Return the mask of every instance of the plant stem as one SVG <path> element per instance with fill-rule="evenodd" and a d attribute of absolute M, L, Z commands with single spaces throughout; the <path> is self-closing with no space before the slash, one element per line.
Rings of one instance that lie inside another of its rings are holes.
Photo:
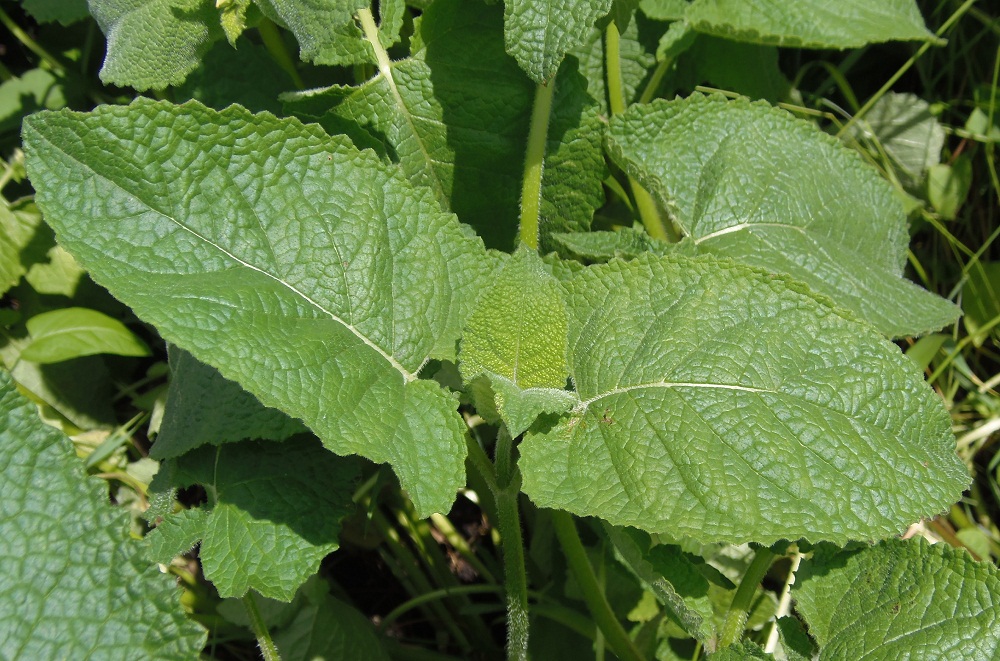
<path fill-rule="evenodd" d="M 752 603 L 757 589 L 776 555 L 767 548 L 762 548 L 757 551 L 738 588 L 725 619 L 720 636 L 720 649 L 727 647 L 737 642 L 741 639 Z"/>
<path fill-rule="evenodd" d="M 497 439 L 495 465 L 500 488 L 494 493 L 499 519 L 497 523 L 502 542 L 506 600 L 508 613 L 507 622 L 508 627 L 507 658 L 512 661 L 527 661 L 529 631 L 528 590 L 523 539 L 518 500 L 521 484 L 521 477 L 513 458 L 514 447 L 513 440 L 505 426 L 501 426 Z"/>
<path fill-rule="evenodd" d="M 58 58 L 48 52 L 33 39 L 5 12 L 0 7 L 0 22 L 27 48 L 47 63 L 56 73 L 65 73 L 65 68 Z"/>
<path fill-rule="evenodd" d="M 851 118 L 837 133 L 838 138 L 842 137 L 856 122 L 870 111 L 877 101 L 889 91 L 892 87 L 934 43 L 929 41 L 923 43 L 916 53 L 907 60 L 899 69 Z M 974 5 L 977 0 L 966 0 L 945 22 L 937 31 L 935 36 L 940 37 L 962 16 Z"/>
<path fill-rule="evenodd" d="M 276 25 L 270 19 L 263 17 L 258 24 L 257 28 L 266 49 L 281 69 L 289 75 L 297 89 L 303 89 L 304 83 L 295 67 L 294 61 L 288 51 Z"/>
<path fill-rule="evenodd" d="M 280 661 L 281 657 L 269 634 L 267 627 L 262 618 L 256 604 L 252 591 L 248 591 L 242 599 L 245 608 L 251 623 L 252 628 L 256 637 L 263 657 L 265 661 Z"/>
<path fill-rule="evenodd" d="M 792 559 L 791 564 L 774 617 L 774 621 L 763 651 L 769 653 L 773 653 L 777 646 L 779 635 L 778 619 L 789 614 L 791 610 L 791 588 L 795 581 L 795 577 L 804 554 L 795 549 Z"/>
<path fill-rule="evenodd" d="M 608 101 L 613 116 L 623 113 L 626 108 L 626 102 L 621 74 L 620 45 L 620 34 L 616 25 L 612 20 L 606 28 L 605 37 L 605 53 L 608 88 Z M 645 188 L 628 174 L 628 181 L 641 220 L 648 234 L 655 239 L 675 243 L 679 238 L 670 221 L 662 217 L 655 201 Z"/>
<path fill-rule="evenodd" d="M 555 78 L 546 83 L 537 85 L 531 118 L 522 183 L 521 212 L 519 236 L 521 241 L 534 250 L 538 250 L 541 189 L 548 130 L 555 86 Z"/>
<path fill-rule="evenodd" d="M 623 661 L 643 661 L 643 657 L 616 617 L 600 588 L 597 578 L 587 556 L 571 515 L 564 511 L 552 510 L 551 515 L 553 527 L 562 548 L 570 569 L 579 584 L 588 607 L 598 627 L 603 633 L 610 648 Z"/>

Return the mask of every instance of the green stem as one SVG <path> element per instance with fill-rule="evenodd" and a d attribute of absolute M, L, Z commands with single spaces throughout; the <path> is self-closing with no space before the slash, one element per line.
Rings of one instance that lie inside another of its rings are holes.
<path fill-rule="evenodd" d="M 613 116 L 623 113 L 626 108 L 626 102 L 621 74 L 620 45 L 620 34 L 616 24 L 612 20 L 605 31 L 605 53 L 608 87 L 608 101 Z M 679 238 L 670 221 L 663 218 L 655 201 L 645 188 L 629 175 L 628 181 L 641 220 L 648 234 L 654 239 L 675 243 Z"/>
<path fill-rule="evenodd" d="M 263 657 L 265 661 L 280 661 L 281 657 L 276 647 L 271 638 L 266 625 L 257 607 L 252 591 L 248 591 L 242 599 L 244 605 Z"/>
<path fill-rule="evenodd" d="M 571 515 L 563 511 L 552 510 L 551 515 L 553 527 L 562 548 L 570 569 L 582 591 L 586 603 L 597 625 L 604 634 L 609 646 L 621 661 L 643 661 L 643 657 L 616 617 L 600 588 L 597 578 L 590 564 Z"/>
<path fill-rule="evenodd" d="M 514 447 L 513 440 L 505 426 L 501 426 L 497 439 L 495 464 L 500 488 L 494 494 L 499 518 L 497 522 L 502 542 L 506 601 L 508 613 L 507 622 L 508 627 L 507 658 L 512 661 L 527 661 L 529 632 L 528 587 L 523 539 L 518 500 L 521 484 L 521 477 L 513 457 Z"/>
<path fill-rule="evenodd" d="M 52 69 L 58 73 L 65 73 L 65 68 L 58 58 L 50 54 L 25 32 L 7 13 L 0 9 L 0 21 L 23 45 L 49 64 Z"/>
<path fill-rule="evenodd" d="M 291 78 L 297 89 L 304 89 L 304 83 L 295 67 L 295 63 L 288 50 L 275 23 L 264 16 L 260 21 L 257 28 L 266 49 L 281 69 L 285 71 Z"/>
<path fill-rule="evenodd" d="M 720 636 L 720 649 L 736 643 L 742 638 L 749 612 L 752 606 L 753 599 L 760 584 L 776 555 L 767 548 L 762 548 L 757 551 L 738 588 L 725 619 Z"/>
<path fill-rule="evenodd" d="M 637 103 L 644 104 L 648 104 L 653 98 L 669 68 L 673 62 L 673 58 L 665 58 L 659 62 L 650 79 L 639 99 Z"/>
<path fill-rule="evenodd" d="M 898 70 L 851 118 L 837 133 L 838 138 L 842 137 L 858 120 L 866 115 L 880 98 L 886 94 L 892 87 L 915 63 L 931 46 L 935 45 L 934 42 L 928 41 L 923 43 L 914 55 L 905 63 Z M 977 0 L 966 0 L 966 2 L 954 12 L 936 32 L 936 36 L 939 37 L 949 30 L 952 25 L 972 7 Z"/>
<path fill-rule="evenodd" d="M 543 84 L 537 84 L 530 125 L 522 185 L 520 229 L 519 234 L 521 241 L 532 249 L 537 250 L 539 237 L 539 225 L 542 179 L 549 123 L 555 87 L 555 79 Z"/>

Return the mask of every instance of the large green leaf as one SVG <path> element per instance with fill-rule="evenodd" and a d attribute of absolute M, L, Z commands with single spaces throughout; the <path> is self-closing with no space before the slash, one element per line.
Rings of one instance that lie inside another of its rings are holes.
<path fill-rule="evenodd" d="M 804 616 L 810 632 L 820 645 L 819 661 L 867 659 L 875 661 L 958 659 L 1000 659 L 1000 573 L 991 562 L 976 562 L 963 550 L 956 550 L 945 544 L 931 545 L 919 538 L 911 541 L 887 540 L 870 549 L 818 554 L 813 560 L 804 562 L 796 577 L 794 592 L 798 611 Z"/>
<path fill-rule="evenodd" d="M 400 164 L 411 179 L 432 189 L 441 205 L 474 227 L 491 247 L 510 249 L 516 236 L 525 152 L 534 88 L 511 58 L 504 53 L 501 35 L 502 17 L 499 8 L 461 0 L 438 0 L 421 16 L 412 39 L 412 57 L 391 63 L 374 78 L 359 87 L 338 86 L 288 97 L 287 108 L 304 119 L 318 120 L 331 133 L 347 133 L 359 147 L 374 146 Z M 559 74 L 550 122 L 542 192 L 542 232 L 588 229 L 594 209 L 604 201 L 601 186 L 605 168 L 600 142 L 602 125 L 598 108 L 574 62 L 567 62 Z"/>
<path fill-rule="evenodd" d="M 214 447 L 203 447 L 178 458 L 157 480 L 169 481 L 169 488 L 202 484 L 210 494 L 210 510 L 207 515 L 185 514 L 175 520 L 169 516 L 165 521 L 167 537 L 175 546 L 158 541 L 154 530 L 152 542 L 160 555 L 156 560 L 166 563 L 176 554 L 188 550 L 196 539 L 202 539 L 199 556 L 207 579 L 211 580 L 223 597 L 240 597 L 251 587 L 266 597 L 289 601 L 303 582 L 318 570 L 321 559 L 338 548 L 340 521 L 352 508 L 351 496 L 357 472 L 357 461 L 334 456 L 311 437 L 300 437 L 281 443 L 255 441 Z"/>
<path fill-rule="evenodd" d="M 251 394 L 232 381 L 226 379 L 214 368 L 198 360 L 187 352 L 171 346 L 168 357 L 171 376 L 163 416 L 156 440 L 149 455 L 156 459 L 175 458 L 196 447 L 206 444 L 216 445 L 248 439 L 282 440 L 306 430 L 302 423 L 275 409 L 265 407 Z"/>
<path fill-rule="evenodd" d="M 915 0 L 840 0 L 833 4 L 825 0 L 694 0 L 686 11 L 686 19 L 696 30 L 735 40 L 764 44 L 812 48 L 856 48 L 868 43 L 898 40 L 926 40 L 935 38 L 926 28 Z"/>
<path fill-rule="evenodd" d="M 538 505 L 601 517 L 612 523 L 709 541 L 770 543 L 784 538 L 839 541 L 881 538 L 922 517 L 935 514 L 954 502 L 968 483 L 968 474 L 955 452 L 948 413 L 912 363 L 868 325 L 851 319 L 794 281 L 714 258 L 676 255 L 587 267 L 565 283 L 568 291 L 570 369 L 580 400 L 570 416 L 543 433 L 530 433 L 520 447 L 524 490 Z"/>
<path fill-rule="evenodd" d="M 130 539 L 128 515 L 107 505 L 107 483 L 87 477 L 69 439 L 40 422 L 36 409 L 17 393 L 9 375 L 0 369 L 0 571 L 4 583 L 0 595 L 0 658 L 17 659 L 137 658 L 186 660 L 196 657 L 205 641 L 205 632 L 184 616 L 174 582 L 144 557 L 141 546 Z"/>
<path fill-rule="evenodd" d="M 441 213 L 430 193 L 410 185 L 399 171 L 384 165 L 370 152 L 359 152 L 343 138 L 330 138 L 317 127 L 233 107 L 219 113 L 192 102 L 179 107 L 140 99 L 127 107 L 103 107 L 91 114 L 41 113 L 27 119 L 24 133 L 31 177 L 40 206 L 61 241 L 100 283 L 173 342 L 243 386 L 266 404 L 305 421 L 333 451 L 391 463 L 421 514 L 448 509 L 464 479 L 465 427 L 456 411 L 457 401 L 433 383 L 415 377 L 429 358 L 453 358 L 457 338 L 490 266 L 481 244 L 450 215 Z"/>
<path fill-rule="evenodd" d="M 159 89 L 182 83 L 188 74 L 198 66 L 201 58 L 215 40 L 222 36 L 218 12 L 213 3 L 200 0 L 90 0 L 90 10 L 107 39 L 107 54 L 100 73 L 101 80 L 106 83 L 121 86 L 130 86 L 138 90 Z"/>
<path fill-rule="evenodd" d="M 522 69 L 537 83 L 545 83 L 555 74 L 566 53 L 583 43 L 596 20 L 608 14 L 612 7 L 613 0 L 505 0 L 505 34 L 506 50 L 515 58 Z"/>
<path fill-rule="evenodd" d="M 469 382 L 478 377 L 488 378 L 492 383 L 494 394 L 493 404 L 513 437 L 519 435 L 543 412 L 564 412 L 571 407 L 575 399 L 565 388 L 568 375 L 566 359 L 567 317 L 559 282 L 546 269 L 535 251 L 521 247 L 498 275 L 493 285 L 482 297 L 469 319 L 462 339 L 459 364 L 464 380 Z"/>
<path fill-rule="evenodd" d="M 695 95 L 687 99 L 636 106 L 612 120 L 608 140 L 614 159 L 663 199 L 685 235 L 690 235 L 701 250 L 792 276 L 831 298 L 890 336 L 918 335 L 943 327 L 958 318 L 959 308 L 901 277 L 909 238 L 906 218 L 892 188 L 855 154 L 808 123 L 764 104 Z"/>

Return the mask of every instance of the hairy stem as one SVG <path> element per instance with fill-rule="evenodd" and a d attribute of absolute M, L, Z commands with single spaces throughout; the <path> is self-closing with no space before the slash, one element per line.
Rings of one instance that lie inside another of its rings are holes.
<path fill-rule="evenodd" d="M 532 249 L 537 250 L 539 238 L 539 225 L 542 179 L 549 123 L 555 87 L 555 78 L 544 84 L 537 84 L 530 125 L 522 183 L 521 212 L 519 236 L 521 241 Z"/>
<path fill-rule="evenodd" d="M 616 24 L 612 20 L 605 31 L 605 52 L 609 105 L 613 116 L 624 112 L 627 106 L 621 73 L 620 46 L 620 34 Z M 645 188 L 629 175 L 628 181 L 641 220 L 648 234 L 655 239 L 671 242 L 676 242 L 679 238 L 670 221 L 663 218 L 655 201 Z"/>
<path fill-rule="evenodd" d="M 256 604 L 252 591 L 248 591 L 242 599 L 245 608 L 263 657 L 265 661 L 280 661 L 281 658 L 276 646 L 271 638 L 265 623 Z"/>
<path fill-rule="evenodd" d="M 568 564 L 582 591 L 586 603 L 598 627 L 603 633 L 609 647 L 623 661 L 643 661 L 644 658 L 624 629 L 613 612 L 602 591 L 579 536 L 572 516 L 566 512 L 553 510 L 551 516 L 554 530 L 562 548 Z"/>
<path fill-rule="evenodd" d="M 729 646 L 737 642 L 741 639 L 753 600 L 757 589 L 775 557 L 774 553 L 766 548 L 761 548 L 756 553 L 754 558 L 741 581 L 725 619 L 720 636 L 720 649 Z"/>
<path fill-rule="evenodd" d="M 513 456 L 514 448 L 513 440 L 506 427 L 501 426 L 497 439 L 495 463 L 499 488 L 494 492 L 499 518 L 497 524 L 502 540 L 505 589 L 508 614 L 507 622 L 508 626 L 507 658 L 512 661 L 527 661 L 529 632 L 528 589 L 524 548 L 518 500 L 521 484 L 521 477 Z"/>

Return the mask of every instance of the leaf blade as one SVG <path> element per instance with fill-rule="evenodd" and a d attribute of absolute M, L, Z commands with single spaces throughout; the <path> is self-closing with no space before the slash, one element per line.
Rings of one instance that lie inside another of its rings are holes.
<path fill-rule="evenodd" d="M 427 192 L 413 187 L 395 170 L 318 129 L 233 107 L 219 113 L 192 102 L 183 106 L 138 101 L 126 108 L 105 107 L 89 115 L 67 113 L 32 116 L 25 128 L 30 173 L 62 245 L 71 248 L 93 276 L 172 341 L 242 385 L 264 403 L 305 421 L 332 451 L 391 462 L 422 513 L 448 508 L 464 474 L 464 429 L 451 396 L 415 380 L 415 373 L 429 357 L 450 358 L 477 289 L 492 268 L 479 243 L 450 216 L 440 212 Z M 428 426 L 418 439 L 408 427 L 406 416 L 415 416 Z M 66 200 L 102 199 L 97 208 L 74 209 Z M 90 225 L 98 218 L 105 219 L 99 232 Z"/>
<path fill-rule="evenodd" d="M 599 516 L 614 524 L 714 541 L 770 543 L 783 538 L 828 539 L 876 538 L 895 533 L 918 518 L 938 512 L 956 500 L 969 479 L 956 454 L 947 413 L 911 363 L 892 344 L 804 290 L 800 284 L 713 258 L 673 256 L 589 267 L 570 280 L 570 370 L 581 400 L 570 417 L 543 434 L 530 434 L 520 447 L 525 492 L 539 505 Z M 913 493 L 913 479 L 922 481 L 919 493 Z"/>

